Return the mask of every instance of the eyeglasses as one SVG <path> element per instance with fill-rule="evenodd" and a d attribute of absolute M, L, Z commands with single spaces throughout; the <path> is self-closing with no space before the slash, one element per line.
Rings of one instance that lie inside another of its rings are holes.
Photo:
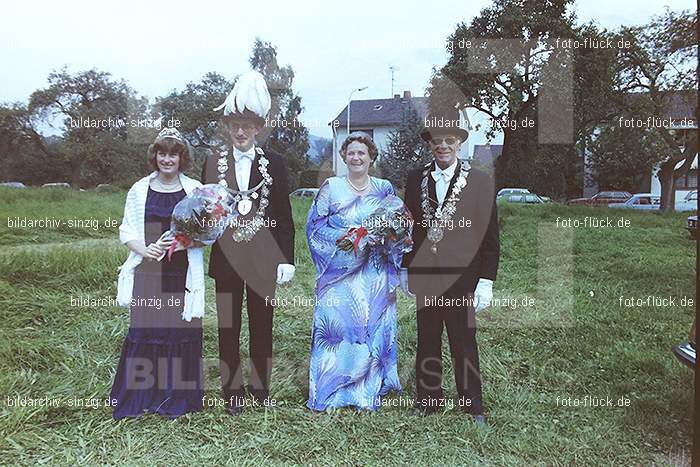
<path fill-rule="evenodd" d="M 450 146 L 453 145 L 459 141 L 459 138 L 453 137 L 449 136 L 451 137 L 437 138 L 433 138 L 429 141 L 432 145 L 437 146 L 441 145 L 443 142 Z"/>
<path fill-rule="evenodd" d="M 240 129 L 242 129 L 247 132 L 251 131 L 256 128 L 254 124 L 245 122 L 245 123 L 232 122 L 228 124 L 228 126 L 232 131 L 237 131 Z"/>

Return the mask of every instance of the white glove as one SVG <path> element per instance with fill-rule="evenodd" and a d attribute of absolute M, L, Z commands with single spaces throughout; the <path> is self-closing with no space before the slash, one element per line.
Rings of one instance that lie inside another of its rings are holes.
<path fill-rule="evenodd" d="M 493 293 L 492 289 L 493 285 L 493 281 L 488 279 L 480 278 L 476 287 L 474 294 L 474 301 L 475 313 L 477 313 L 489 306 L 493 298 Z"/>
<path fill-rule="evenodd" d="M 277 284 L 283 284 L 290 281 L 294 276 L 295 270 L 295 266 L 290 264 L 279 264 L 277 270 Z"/>
<path fill-rule="evenodd" d="M 411 297 L 415 297 L 415 294 L 412 293 L 409 288 L 408 281 L 408 272 L 407 268 L 401 268 L 399 272 L 400 282 L 400 286 L 402 290 L 406 295 Z"/>

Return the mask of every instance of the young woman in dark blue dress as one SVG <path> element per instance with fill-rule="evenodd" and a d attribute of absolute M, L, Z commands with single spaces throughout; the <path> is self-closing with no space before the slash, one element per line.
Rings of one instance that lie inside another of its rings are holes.
<path fill-rule="evenodd" d="M 124 218 L 120 230 L 120 239 L 132 252 L 120 270 L 118 289 L 119 303 L 130 308 L 130 326 L 124 342 L 111 393 L 114 418 L 134 417 L 147 413 L 155 413 L 171 418 L 202 409 L 203 388 L 202 377 L 202 333 L 201 318 L 204 308 L 204 286 L 202 252 L 200 246 L 174 252 L 171 258 L 158 259 L 169 249 L 171 240 L 158 240 L 169 227 L 174 206 L 201 183 L 180 173 L 189 165 L 190 157 L 187 143 L 177 130 L 169 128 L 161 132 L 149 149 L 149 160 L 155 171 L 134 184 L 127 195 Z"/>

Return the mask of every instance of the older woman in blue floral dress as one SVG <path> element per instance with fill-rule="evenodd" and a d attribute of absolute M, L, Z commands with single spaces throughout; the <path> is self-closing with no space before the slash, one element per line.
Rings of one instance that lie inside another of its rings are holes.
<path fill-rule="evenodd" d="M 314 309 L 309 384 L 309 399 L 306 406 L 315 411 L 350 406 L 360 409 L 375 410 L 381 406 L 381 398 L 392 390 L 401 391 L 397 368 L 397 339 L 396 288 L 400 285 L 399 272 L 402 255 L 411 249 L 410 231 L 412 226 L 410 216 L 389 181 L 369 176 L 367 171 L 377 155 L 377 148 L 367 133 L 351 133 L 342 145 L 341 153 L 348 168 L 347 176 L 331 177 L 323 183 L 310 210 L 307 223 L 308 243 L 317 274 L 316 301 Z"/>

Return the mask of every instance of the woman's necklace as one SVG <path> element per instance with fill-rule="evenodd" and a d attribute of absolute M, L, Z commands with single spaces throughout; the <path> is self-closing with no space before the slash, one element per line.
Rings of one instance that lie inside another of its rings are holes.
<path fill-rule="evenodd" d="M 180 184 L 179 177 L 177 177 L 170 183 L 163 183 L 157 175 L 154 179 L 154 181 L 158 188 L 164 191 L 173 191 L 180 187 Z"/>
<path fill-rule="evenodd" d="M 363 192 L 369 187 L 370 181 L 369 176 L 366 183 L 363 187 L 358 187 L 353 184 L 349 177 L 345 177 L 348 183 L 355 191 L 359 192 Z"/>

